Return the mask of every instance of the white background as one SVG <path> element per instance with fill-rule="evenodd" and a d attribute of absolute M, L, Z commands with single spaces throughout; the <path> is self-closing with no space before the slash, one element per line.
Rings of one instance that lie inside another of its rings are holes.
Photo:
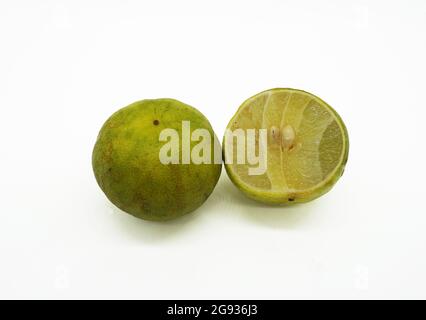
<path fill-rule="evenodd" d="M 426 298 L 426 269 L 425 146 L 426 2 L 421 0 L 387 1 L 122 1 L 0 1 L 0 108 L 1 112 L 0 243 L 0 298 L 404 298 Z M 97 185 L 91 169 L 91 153 L 99 128 L 112 112 L 132 102 L 146 98 L 173 97 L 196 107 L 208 117 L 220 138 L 242 100 L 271 87 L 292 87 L 310 91 L 324 99 L 340 113 L 348 128 L 351 146 L 348 165 L 345 174 L 332 191 L 314 202 L 290 208 L 271 208 L 246 199 L 230 182 L 224 170 L 215 192 L 203 206 L 193 214 L 169 223 L 155 223 L 139 220 L 119 211 L 109 203 Z"/>

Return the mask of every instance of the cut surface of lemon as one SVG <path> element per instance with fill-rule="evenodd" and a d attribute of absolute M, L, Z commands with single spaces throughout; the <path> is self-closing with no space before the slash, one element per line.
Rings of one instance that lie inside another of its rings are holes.
<path fill-rule="evenodd" d="M 314 95 L 301 90 L 285 88 L 278 88 L 262 92 L 246 100 L 240 107 L 228 125 L 223 142 L 223 149 L 225 165 L 228 174 L 233 183 L 248 196 L 259 201 L 272 204 L 286 204 L 310 201 L 328 192 L 342 175 L 348 158 L 349 142 L 347 130 L 342 120 L 335 110 L 322 100 Z M 245 140 L 239 140 L 235 132 L 245 132 Z M 249 154 L 259 159 L 258 163 L 249 160 Z M 264 170 L 253 170 L 254 167 L 260 168 L 263 159 L 264 165 Z M 253 138 L 250 139 L 249 131 L 253 132 Z M 240 157 L 242 151 L 245 157 Z"/>

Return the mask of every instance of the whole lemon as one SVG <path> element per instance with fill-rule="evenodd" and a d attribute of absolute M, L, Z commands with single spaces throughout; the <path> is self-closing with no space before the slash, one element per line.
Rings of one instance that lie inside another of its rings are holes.
<path fill-rule="evenodd" d="M 162 221 L 176 218 L 193 211 L 202 205 L 212 192 L 221 174 L 220 145 L 217 149 L 217 138 L 207 118 L 195 108 L 174 99 L 153 99 L 139 101 L 117 111 L 107 120 L 101 129 L 94 147 L 92 158 L 92 165 L 97 182 L 109 200 L 120 209 L 141 219 Z M 219 162 L 215 155 L 219 148 Z"/>

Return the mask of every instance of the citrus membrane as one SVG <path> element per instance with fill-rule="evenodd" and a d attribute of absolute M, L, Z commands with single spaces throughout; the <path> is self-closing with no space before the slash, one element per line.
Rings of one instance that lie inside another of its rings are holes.
<path fill-rule="evenodd" d="M 272 204 L 286 204 L 310 201 L 328 192 L 342 175 L 348 157 L 349 143 L 347 130 L 340 116 L 325 102 L 312 94 L 301 90 L 284 88 L 278 88 L 261 92 L 245 101 L 231 120 L 227 129 L 233 132 L 239 129 L 255 129 L 255 144 L 246 143 L 247 153 L 253 152 L 259 156 L 262 146 L 259 129 L 266 129 L 266 142 L 265 151 L 266 170 L 260 174 L 251 174 L 249 169 L 254 166 L 248 162 L 237 161 L 237 152 L 229 153 L 230 148 L 235 151 L 238 147 L 236 138 L 232 136 L 225 135 L 223 143 L 223 150 L 226 170 L 233 183 L 248 196 L 259 201 Z"/>

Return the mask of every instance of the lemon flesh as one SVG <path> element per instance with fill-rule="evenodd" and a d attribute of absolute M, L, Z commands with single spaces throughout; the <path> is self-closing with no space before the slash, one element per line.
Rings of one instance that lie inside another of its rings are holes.
<path fill-rule="evenodd" d="M 340 116 L 326 103 L 312 94 L 301 90 L 284 88 L 278 88 L 262 92 L 245 101 L 231 120 L 227 128 L 233 132 L 238 129 L 255 129 L 255 145 L 246 143 L 247 151 L 259 155 L 259 129 L 267 129 L 266 160 L 266 171 L 262 174 L 254 175 L 249 173 L 249 168 L 254 166 L 247 162 L 238 164 L 237 157 L 237 140 L 225 134 L 223 145 L 223 150 L 226 170 L 233 183 L 248 196 L 256 200 L 271 204 L 289 204 L 310 201 L 328 192 L 342 175 L 348 157 L 349 143 L 347 130 Z M 234 153 L 228 151 L 231 146 Z"/>

